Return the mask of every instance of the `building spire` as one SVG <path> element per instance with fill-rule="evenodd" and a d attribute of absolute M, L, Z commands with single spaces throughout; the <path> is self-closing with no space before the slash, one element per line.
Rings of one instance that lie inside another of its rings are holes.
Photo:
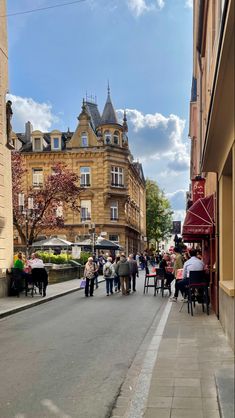
<path fill-rule="evenodd" d="M 124 132 L 128 132 L 127 117 L 126 113 L 126 109 L 124 110 L 123 121 L 123 130 Z"/>
<path fill-rule="evenodd" d="M 108 80 L 108 85 L 107 94 L 108 92 L 106 103 L 103 111 L 101 123 L 104 124 L 118 124 L 118 121 L 117 116 L 112 103 L 110 93 L 110 85 Z"/>
<path fill-rule="evenodd" d="M 86 106 L 86 102 L 84 98 L 83 98 L 81 110 L 82 108 L 82 110 L 79 116 L 78 117 L 79 120 L 81 120 L 81 118 L 85 116 L 86 118 L 90 119 L 90 116 L 87 110 Z"/>

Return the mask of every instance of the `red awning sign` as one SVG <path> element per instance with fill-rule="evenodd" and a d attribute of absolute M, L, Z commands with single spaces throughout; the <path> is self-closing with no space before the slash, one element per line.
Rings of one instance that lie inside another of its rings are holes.
<path fill-rule="evenodd" d="M 187 211 L 185 219 L 183 226 L 183 234 L 182 232 L 183 237 L 187 235 L 195 235 L 199 236 L 204 235 L 209 235 L 214 233 L 215 220 L 214 213 L 214 195 L 210 195 L 210 196 L 203 198 L 197 200 Z"/>

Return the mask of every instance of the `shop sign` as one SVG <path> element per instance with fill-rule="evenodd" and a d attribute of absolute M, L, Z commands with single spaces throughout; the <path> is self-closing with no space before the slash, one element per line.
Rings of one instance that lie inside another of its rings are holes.
<path fill-rule="evenodd" d="M 198 199 L 206 197 L 205 196 L 205 179 L 193 179 L 192 182 L 192 198 L 194 204 Z"/>

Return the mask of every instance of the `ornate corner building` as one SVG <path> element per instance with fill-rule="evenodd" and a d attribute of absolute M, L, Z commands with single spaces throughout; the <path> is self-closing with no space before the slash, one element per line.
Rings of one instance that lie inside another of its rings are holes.
<path fill-rule="evenodd" d="M 79 175 L 82 188 L 80 195 L 80 213 L 68 212 L 64 213 L 65 227 L 52 234 L 65 235 L 68 240 L 75 242 L 88 234 L 91 226 L 95 227 L 96 235 L 103 233 L 107 239 L 117 242 L 128 252 L 135 252 L 144 250 L 144 239 L 146 235 L 146 207 L 145 180 L 141 164 L 133 161 L 128 142 L 128 128 L 126 115 L 124 111 L 123 124 L 119 122 L 110 97 L 110 88 L 102 115 L 100 114 L 97 104 L 92 100 L 83 100 L 82 110 L 78 118 L 78 124 L 75 132 L 62 132 L 57 130 L 47 133 L 33 130 L 30 122 L 26 122 L 26 130 L 24 134 L 17 133 L 12 136 L 15 148 L 19 150 L 24 157 L 27 170 L 27 187 L 42 187 L 46 175 L 51 174 L 52 168 L 57 162 L 64 162 L 71 170 Z M 47 236 L 52 233 L 47 231 Z"/>

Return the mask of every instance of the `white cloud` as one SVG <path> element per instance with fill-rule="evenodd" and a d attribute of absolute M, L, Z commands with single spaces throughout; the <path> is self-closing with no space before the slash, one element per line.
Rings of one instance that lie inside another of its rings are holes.
<path fill-rule="evenodd" d="M 126 109 L 129 131 L 128 133 L 130 149 L 135 159 L 137 159 L 142 163 L 145 175 L 150 178 L 156 181 L 162 189 L 164 189 L 171 203 L 172 208 L 175 212 L 180 221 L 184 218 L 186 189 L 189 181 L 189 139 L 184 137 L 184 132 L 186 121 L 174 114 L 166 116 L 160 113 L 146 114 L 136 109 Z M 116 111 L 122 120 L 123 115 L 123 110 Z"/>
<path fill-rule="evenodd" d="M 127 0 L 127 4 L 130 10 L 134 16 L 138 17 L 144 13 L 148 11 L 159 9 L 161 10 L 164 6 L 164 0 L 154 0 L 156 1 L 150 0 L 151 1 L 145 0 Z"/>
<path fill-rule="evenodd" d="M 192 8 L 193 8 L 193 0 L 186 0 L 185 3 L 185 7 Z"/>
<path fill-rule="evenodd" d="M 186 211 L 185 209 L 186 205 L 186 190 L 180 189 L 172 193 L 166 193 L 166 196 L 169 200 L 174 213 L 173 216 L 173 220 L 181 221 L 183 223 L 185 217 Z"/>
<path fill-rule="evenodd" d="M 39 103 L 35 101 L 31 98 L 27 98 L 13 95 L 9 94 L 7 98 L 12 101 L 13 116 L 12 120 L 13 130 L 19 132 L 24 132 L 25 123 L 29 120 L 32 124 L 34 129 L 38 129 L 44 132 L 49 131 L 53 123 L 59 122 L 59 118 L 53 114 L 52 109 L 52 105 L 48 103 Z"/>
<path fill-rule="evenodd" d="M 167 198 L 170 200 L 172 207 L 175 210 L 179 210 L 183 209 L 181 208 L 186 206 L 186 190 L 184 189 L 179 189 L 174 192 L 170 193 L 166 193 Z"/>
<path fill-rule="evenodd" d="M 133 150 L 135 157 L 139 158 L 143 161 L 150 160 L 165 160 L 168 171 L 175 172 L 180 172 L 187 171 L 189 167 L 189 157 L 188 142 L 184 142 L 184 136 L 185 121 L 178 116 L 171 113 L 168 117 L 159 113 L 151 114 L 144 114 L 140 111 L 135 109 L 128 109 L 126 110 L 129 127 L 129 138 L 131 149 Z M 122 118 L 123 110 L 117 110 L 118 113 Z"/>

